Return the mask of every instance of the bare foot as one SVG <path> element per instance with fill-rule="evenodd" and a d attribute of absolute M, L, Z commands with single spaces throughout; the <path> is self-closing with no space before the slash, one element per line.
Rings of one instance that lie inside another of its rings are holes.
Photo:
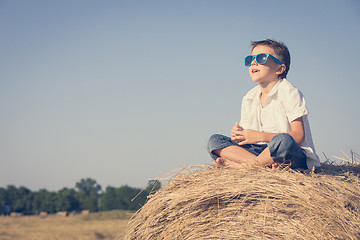
<path fill-rule="evenodd" d="M 287 166 L 282 163 L 276 162 L 274 162 L 271 166 L 272 170 L 282 169 L 286 167 Z"/>
<path fill-rule="evenodd" d="M 224 159 L 223 159 L 220 157 L 216 159 L 213 165 L 215 167 L 221 167 L 225 166 L 224 161 Z"/>
<path fill-rule="evenodd" d="M 231 161 L 220 157 L 216 159 L 213 165 L 215 167 L 226 167 L 235 168 L 237 169 L 244 168 L 244 165 L 243 164 L 232 161 Z"/>
<path fill-rule="evenodd" d="M 280 167 L 280 164 L 278 162 L 274 162 L 271 166 L 272 170 L 274 170 Z"/>
<path fill-rule="evenodd" d="M 243 163 L 239 163 L 225 159 L 223 159 L 223 163 L 225 167 L 226 166 L 232 168 L 239 169 L 243 169 L 245 167 Z"/>

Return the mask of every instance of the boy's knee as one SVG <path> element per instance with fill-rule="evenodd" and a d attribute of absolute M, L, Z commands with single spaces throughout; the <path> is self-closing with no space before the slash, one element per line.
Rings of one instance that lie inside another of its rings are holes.
<path fill-rule="evenodd" d="M 220 134 L 214 134 L 209 138 L 209 142 L 217 141 L 223 136 Z"/>
<path fill-rule="evenodd" d="M 208 143 L 208 149 L 212 148 L 210 147 L 219 142 L 219 138 L 220 140 L 222 135 L 218 134 L 214 134 L 209 138 Z"/>
<path fill-rule="evenodd" d="M 282 147 L 289 148 L 295 144 L 295 143 L 297 144 L 291 135 L 287 133 L 281 133 L 276 135 L 271 139 L 271 140 L 269 144 L 272 145 L 282 145 Z"/>
<path fill-rule="evenodd" d="M 297 144 L 293 138 L 289 134 L 285 133 L 281 133 L 276 135 L 271 139 L 271 140 L 268 145 L 270 151 L 272 156 L 279 156 L 288 155 L 289 151 L 295 147 L 296 147 Z"/>
<path fill-rule="evenodd" d="M 213 150 L 222 148 L 226 145 L 230 145 L 228 143 L 230 139 L 226 136 L 219 134 L 213 134 L 209 139 L 208 141 L 207 148 L 210 153 Z"/>
<path fill-rule="evenodd" d="M 282 162 L 284 163 L 289 162 L 291 168 L 301 168 L 305 169 L 307 168 L 306 163 L 306 156 L 301 148 L 296 142 L 291 135 L 290 135 L 286 133 L 281 133 L 273 137 L 268 146 L 270 151 L 271 157 L 273 158 L 274 162 Z"/>

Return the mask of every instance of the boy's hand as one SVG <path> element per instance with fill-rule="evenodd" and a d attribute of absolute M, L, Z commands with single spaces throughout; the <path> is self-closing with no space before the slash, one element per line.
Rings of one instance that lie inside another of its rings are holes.
<path fill-rule="evenodd" d="M 241 141 L 237 138 L 239 137 L 242 130 L 245 130 L 241 127 L 240 127 L 238 122 L 237 121 L 233 127 L 232 126 L 231 135 L 231 139 L 234 141 Z"/>
<path fill-rule="evenodd" d="M 239 130 L 235 141 L 239 141 L 239 145 L 251 144 L 255 144 L 259 142 L 261 142 L 261 132 L 253 130 L 247 129 L 241 131 L 240 132 Z"/>

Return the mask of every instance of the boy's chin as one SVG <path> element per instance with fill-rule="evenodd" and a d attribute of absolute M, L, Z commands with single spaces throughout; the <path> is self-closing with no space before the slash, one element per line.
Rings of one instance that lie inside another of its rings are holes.
<path fill-rule="evenodd" d="M 252 81 L 255 82 L 260 83 L 262 81 L 258 78 L 252 78 Z"/>
<path fill-rule="evenodd" d="M 254 74 L 250 76 L 253 82 L 261 82 L 263 78 L 263 77 L 259 75 Z"/>

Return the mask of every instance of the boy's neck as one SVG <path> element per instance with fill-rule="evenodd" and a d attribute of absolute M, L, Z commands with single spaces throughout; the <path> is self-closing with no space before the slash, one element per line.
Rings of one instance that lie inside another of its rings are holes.
<path fill-rule="evenodd" d="M 275 79 L 274 81 L 266 82 L 259 83 L 260 89 L 263 96 L 267 96 L 275 85 L 276 85 L 279 80 L 280 82 L 280 79 Z"/>

